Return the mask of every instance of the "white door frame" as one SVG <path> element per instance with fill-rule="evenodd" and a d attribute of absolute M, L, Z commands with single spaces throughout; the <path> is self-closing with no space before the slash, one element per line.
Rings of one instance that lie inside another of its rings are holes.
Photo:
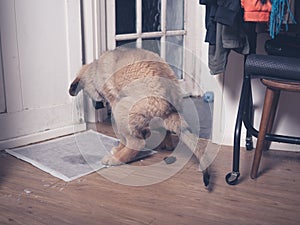
<path fill-rule="evenodd" d="M 106 0 L 80 0 L 81 4 L 82 15 L 82 34 L 84 38 L 83 45 L 83 56 L 85 60 L 84 64 L 90 63 L 99 58 L 102 53 L 107 50 L 107 46 L 106 41 L 107 40 L 106 33 Z M 85 122 L 90 123 L 101 122 L 106 119 L 107 115 L 107 110 L 106 108 L 95 110 L 91 100 L 88 96 L 84 95 L 84 118 Z"/>

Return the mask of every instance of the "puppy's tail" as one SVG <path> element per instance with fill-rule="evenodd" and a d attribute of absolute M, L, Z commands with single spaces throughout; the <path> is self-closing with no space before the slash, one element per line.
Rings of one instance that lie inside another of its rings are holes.
<path fill-rule="evenodd" d="M 164 120 L 165 128 L 168 130 L 177 134 L 185 145 L 192 151 L 199 161 L 199 167 L 203 174 L 203 181 L 205 186 L 209 186 L 209 182 L 210 176 L 208 172 L 208 167 L 209 163 L 205 153 L 208 145 L 208 140 L 202 139 L 200 138 L 196 135 L 191 132 L 187 123 L 177 112 L 173 112 Z"/>

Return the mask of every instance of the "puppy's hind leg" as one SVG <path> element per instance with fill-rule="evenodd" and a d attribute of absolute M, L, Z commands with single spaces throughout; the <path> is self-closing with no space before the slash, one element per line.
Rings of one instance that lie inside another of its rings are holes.
<path fill-rule="evenodd" d="M 165 150 L 170 151 L 174 150 L 174 144 L 172 138 L 171 132 L 169 131 L 167 131 L 167 132 L 164 139 L 160 145 L 159 144 L 158 148 L 161 149 Z"/>
<path fill-rule="evenodd" d="M 103 158 L 102 160 L 102 164 L 107 165 L 113 166 L 114 165 L 119 165 L 124 164 L 130 162 L 134 159 L 141 149 L 143 149 L 145 145 L 145 141 L 141 139 L 131 137 L 126 139 L 126 146 L 123 147 L 123 148 L 112 155 L 109 155 Z"/>
<path fill-rule="evenodd" d="M 113 155 L 120 151 L 121 150 L 126 146 L 120 141 L 121 142 L 117 145 L 119 146 L 112 147 L 111 152 Z"/>
<path fill-rule="evenodd" d="M 118 151 L 114 156 L 117 160 L 123 163 L 128 163 L 132 161 L 136 156 L 139 152 L 138 150 L 132 149 L 125 146 L 125 147 L 121 149 L 123 150 Z"/>

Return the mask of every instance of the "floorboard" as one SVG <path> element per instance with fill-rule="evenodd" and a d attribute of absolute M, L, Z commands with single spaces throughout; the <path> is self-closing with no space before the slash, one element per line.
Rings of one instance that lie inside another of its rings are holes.
<path fill-rule="evenodd" d="M 107 175 L 114 172 L 123 177 L 130 176 L 131 170 L 125 170 L 123 175 L 120 168 L 112 172 L 108 168 L 105 172 L 91 174 L 70 182 L 64 182 L 34 167 L 3 152 L 0 153 L 0 224 L 53 224 L 57 225 L 76 224 L 162 224 L 244 224 L 271 224 L 300 224 L 300 154 L 295 152 L 269 151 L 264 153 L 260 171 L 259 178 L 255 180 L 249 179 L 249 174 L 253 152 L 242 149 L 241 154 L 241 175 L 239 184 L 235 186 L 227 186 L 224 177 L 231 169 L 232 147 L 222 146 L 211 168 L 211 189 L 205 189 L 202 184 L 202 178 L 195 158 L 191 158 L 185 166 L 174 175 L 164 181 L 144 186 L 133 186 L 123 185 L 106 178 Z M 162 161 L 171 152 L 163 151 L 149 158 L 134 163 L 131 167 L 136 169 Z M 113 136 L 113 131 L 109 125 L 102 124 L 93 128 Z M 144 172 L 138 179 L 151 179 L 152 173 Z M 162 176 L 164 172 L 156 168 L 155 175 Z"/>

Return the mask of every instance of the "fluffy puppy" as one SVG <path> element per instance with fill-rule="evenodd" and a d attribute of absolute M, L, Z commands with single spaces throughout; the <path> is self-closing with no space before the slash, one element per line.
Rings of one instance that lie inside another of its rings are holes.
<path fill-rule="evenodd" d="M 95 101 L 109 102 L 111 106 L 112 112 L 115 122 L 115 128 L 116 134 L 120 140 L 120 144 L 112 149 L 112 154 L 103 158 L 102 163 L 108 165 L 117 165 L 131 161 L 145 145 L 145 139 L 151 134 L 150 124 L 158 127 L 162 126 L 167 130 L 164 142 L 165 147 L 172 148 L 170 138 L 170 132 L 180 135 L 181 140 L 191 149 L 199 159 L 204 149 L 200 147 L 197 137 L 189 131 L 186 121 L 180 116 L 182 100 L 182 96 L 176 76 L 170 66 L 160 57 L 152 52 L 140 49 L 119 48 L 112 51 L 108 51 L 101 55 L 99 59 L 89 64 L 84 65 L 71 85 L 69 91 L 70 95 L 75 96 L 82 90 L 85 92 Z M 208 184 L 208 175 L 205 169 L 205 184 Z"/>

